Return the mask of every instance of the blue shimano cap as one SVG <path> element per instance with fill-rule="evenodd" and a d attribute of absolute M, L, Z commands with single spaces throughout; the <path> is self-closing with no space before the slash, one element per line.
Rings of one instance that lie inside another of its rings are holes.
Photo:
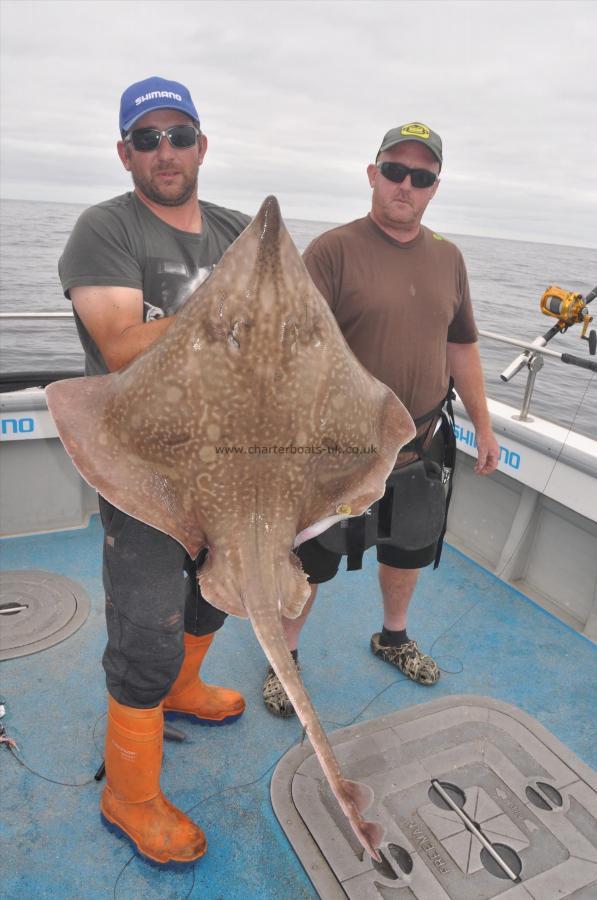
<path fill-rule="evenodd" d="M 121 97 L 119 122 L 121 134 L 126 134 L 137 120 L 148 112 L 158 109 L 164 108 L 177 110 L 187 115 L 199 124 L 199 116 L 188 89 L 180 83 L 168 80 L 158 76 L 153 76 L 128 86 Z"/>

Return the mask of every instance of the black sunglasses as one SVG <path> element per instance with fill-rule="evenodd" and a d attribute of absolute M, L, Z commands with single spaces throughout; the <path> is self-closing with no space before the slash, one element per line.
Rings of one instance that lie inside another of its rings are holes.
<path fill-rule="evenodd" d="M 163 137 L 167 138 L 172 147 L 178 149 L 189 148 L 195 145 L 200 132 L 194 125 L 188 124 L 175 125 L 165 130 L 161 130 L 154 128 L 138 128 L 128 134 L 124 141 L 132 143 L 135 150 L 142 152 L 149 152 L 157 149 Z"/>
<path fill-rule="evenodd" d="M 402 183 L 409 174 L 411 178 L 411 183 L 414 188 L 428 188 L 434 184 L 439 176 L 429 170 L 418 168 L 411 168 L 397 162 L 385 161 L 377 164 L 377 167 L 383 176 L 389 180 L 396 183 Z"/>

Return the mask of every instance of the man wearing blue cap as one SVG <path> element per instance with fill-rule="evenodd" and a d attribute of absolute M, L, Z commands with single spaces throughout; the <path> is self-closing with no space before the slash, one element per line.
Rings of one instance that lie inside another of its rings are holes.
<path fill-rule="evenodd" d="M 127 364 L 165 332 L 185 299 L 208 274 L 250 220 L 245 214 L 197 200 L 198 173 L 208 147 L 191 94 L 182 84 L 153 76 L 126 89 L 121 98 L 119 156 L 134 182 L 134 190 L 86 210 L 77 222 L 58 264 L 63 290 L 73 303 L 76 323 L 86 356 L 86 375 L 106 374 Z M 160 787 L 164 714 L 185 715 L 195 722 L 218 725 L 238 718 L 246 708 L 239 692 L 206 684 L 197 676 L 203 659 L 225 615 L 202 599 L 195 576 L 206 555 L 192 561 L 177 541 L 121 512 L 99 497 L 100 511 L 105 533 L 103 565 L 108 641 L 103 660 L 109 696 L 105 759 L 107 784 L 100 803 L 104 823 L 128 837 L 140 853 L 158 864 L 191 862 L 204 854 L 207 845 L 202 830 L 163 796 Z"/>

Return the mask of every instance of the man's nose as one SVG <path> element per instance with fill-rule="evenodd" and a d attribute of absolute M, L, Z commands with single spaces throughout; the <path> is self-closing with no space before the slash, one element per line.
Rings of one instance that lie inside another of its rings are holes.
<path fill-rule="evenodd" d="M 157 151 L 158 156 L 162 159 L 170 159 L 173 155 L 173 149 L 171 144 L 166 135 L 162 135 L 161 139 L 158 146 Z"/>

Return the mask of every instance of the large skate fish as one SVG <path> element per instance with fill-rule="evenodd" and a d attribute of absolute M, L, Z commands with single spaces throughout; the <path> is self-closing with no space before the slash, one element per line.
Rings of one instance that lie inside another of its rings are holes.
<path fill-rule="evenodd" d="M 282 221 L 277 199 L 267 197 L 254 221 L 230 247 L 208 280 L 189 298 L 164 336 L 126 367 L 110 375 L 56 382 L 46 389 L 48 403 L 63 442 L 82 476 L 114 506 L 177 539 L 193 558 L 204 545 L 210 549 L 200 575 L 201 592 L 215 606 L 234 615 L 248 617 L 267 658 L 280 679 L 306 731 L 332 789 L 361 844 L 375 858 L 384 833 L 380 824 L 365 821 L 361 814 L 374 798 L 369 786 L 345 779 L 287 648 L 280 616 L 297 617 L 309 596 L 309 585 L 292 548 L 345 517 L 363 513 L 381 494 L 400 447 L 415 434 L 412 419 L 392 391 L 369 374 L 351 353 L 325 300 L 316 289 Z"/>

